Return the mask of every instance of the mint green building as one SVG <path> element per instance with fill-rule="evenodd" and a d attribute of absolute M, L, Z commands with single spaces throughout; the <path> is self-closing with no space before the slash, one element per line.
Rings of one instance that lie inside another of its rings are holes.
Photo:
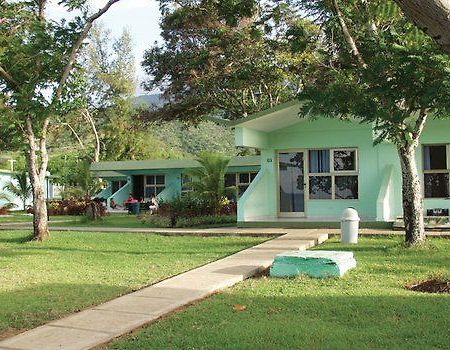
<path fill-rule="evenodd" d="M 363 223 L 389 223 L 402 214 L 401 195 L 401 175 L 399 159 L 394 146 L 387 142 L 374 146 L 372 125 L 324 118 L 299 118 L 299 102 L 293 101 L 238 121 L 231 125 L 235 130 L 236 146 L 258 148 L 261 154 L 261 170 L 238 201 L 238 221 L 241 226 L 293 226 L 313 222 L 338 222 L 344 209 L 351 206 L 358 211 Z M 425 214 L 438 213 L 446 216 L 450 207 L 449 192 L 450 152 L 450 120 L 430 120 L 423 134 L 417 156 L 418 165 L 422 180 Z"/>
<path fill-rule="evenodd" d="M 299 102 L 293 101 L 229 124 L 235 131 L 236 146 L 259 149 L 260 157 L 237 157 L 231 161 L 226 180 L 228 185 L 240 186 L 240 197 L 238 201 L 238 226 L 306 226 L 310 225 L 337 226 L 344 208 L 353 207 L 358 211 L 362 224 L 386 226 L 402 215 L 401 194 L 401 173 L 399 159 L 394 145 L 386 142 L 374 146 L 374 135 L 372 125 L 319 117 L 311 119 L 299 117 Z M 200 165 L 195 160 L 149 160 L 144 161 L 102 162 L 92 165 L 91 169 L 97 176 L 107 180 L 109 185 L 99 196 L 121 203 L 131 193 L 137 198 L 147 198 L 154 194 L 159 198 L 167 199 L 184 192 L 186 170 Z M 450 120 L 429 120 L 421 138 L 421 143 L 417 153 L 417 162 L 422 182 L 425 215 L 447 215 L 450 208 L 449 190 L 450 158 Z"/>
<path fill-rule="evenodd" d="M 167 200 L 175 197 L 185 191 L 190 190 L 185 186 L 188 181 L 187 174 L 188 170 L 200 166 L 198 162 L 194 160 L 145 160 L 141 161 L 117 161 L 93 163 L 91 166 L 91 172 L 97 177 L 101 178 L 107 182 L 107 187 L 96 196 L 107 199 L 108 208 L 111 198 L 117 203 L 121 203 L 128 198 L 130 193 L 137 199 L 143 198 L 147 201 L 153 194 L 159 199 Z M 247 188 L 255 177 L 260 167 L 260 160 L 259 156 L 250 156 L 246 157 L 236 157 L 230 161 L 225 181 L 227 186 L 238 186 L 240 194 L 244 193 Z"/>

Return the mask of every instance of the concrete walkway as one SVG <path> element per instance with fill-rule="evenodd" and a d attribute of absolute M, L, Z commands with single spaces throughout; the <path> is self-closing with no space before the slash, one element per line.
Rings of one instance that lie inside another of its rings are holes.
<path fill-rule="evenodd" d="M 271 265 L 276 254 L 291 250 L 304 250 L 314 246 L 326 240 L 328 235 L 318 230 L 310 229 L 284 230 L 284 235 L 206 265 L 168 279 L 138 291 L 36 328 L 0 342 L 0 350 L 75 350 L 88 349 L 107 342 L 132 330 L 155 320 L 197 300 L 201 299 L 217 291 L 231 286 L 266 269 Z"/>

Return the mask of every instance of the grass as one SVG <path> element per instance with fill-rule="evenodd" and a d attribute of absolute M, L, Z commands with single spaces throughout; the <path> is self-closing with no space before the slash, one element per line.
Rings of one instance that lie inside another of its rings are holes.
<path fill-rule="evenodd" d="M 224 256 L 261 242 L 264 238 L 238 237 L 166 237 L 154 235 L 110 233 L 53 232 L 50 240 L 43 242 L 26 242 L 29 233 L 24 231 L 2 231 L 0 235 L 0 338 L 17 333 L 21 330 L 31 328 L 52 320 L 113 298 Z"/>
<path fill-rule="evenodd" d="M 29 222 L 31 223 L 33 218 L 32 215 L 28 214 L 24 214 L 23 212 L 13 212 L 9 215 L 5 216 L 0 216 L 0 223 L 4 223 Z M 73 216 L 51 216 L 50 219 L 52 221 L 71 220 L 75 221 L 81 219 L 81 217 Z"/>
<path fill-rule="evenodd" d="M 402 248 L 400 237 L 362 238 L 357 246 L 343 246 L 334 239 L 318 248 L 333 250 L 353 250 L 359 266 L 340 279 L 315 279 L 304 277 L 289 279 L 260 278 L 248 280 L 238 285 L 127 337 L 110 344 L 110 349 L 120 350 L 145 349 L 347 349 L 447 349 L 450 342 L 450 295 L 425 294 L 406 290 L 405 285 L 416 280 L 438 275 L 450 277 L 450 239 L 431 239 L 427 247 L 412 249 Z M 246 305 L 246 311 L 233 311 L 233 304 Z"/>
<path fill-rule="evenodd" d="M 104 217 L 100 220 L 95 221 L 89 220 L 85 217 L 70 217 L 66 216 L 66 220 L 71 220 L 69 221 L 56 223 L 52 223 L 51 226 L 66 227 L 96 227 L 129 228 L 148 228 L 150 227 L 139 218 L 134 215 L 124 214 L 113 214 Z"/>
<path fill-rule="evenodd" d="M 71 217 L 65 216 L 66 220 L 71 220 L 64 222 L 55 222 L 50 224 L 50 226 L 65 227 L 95 227 L 122 228 L 152 228 L 158 226 L 152 226 L 150 223 L 146 222 L 141 218 L 134 215 L 126 214 L 112 214 L 102 218 L 101 220 L 95 221 L 89 220 L 85 217 Z M 236 227 L 236 221 L 231 223 L 222 223 L 206 225 L 189 226 L 185 228 L 196 228 L 203 229 L 207 228 L 228 227 Z"/>

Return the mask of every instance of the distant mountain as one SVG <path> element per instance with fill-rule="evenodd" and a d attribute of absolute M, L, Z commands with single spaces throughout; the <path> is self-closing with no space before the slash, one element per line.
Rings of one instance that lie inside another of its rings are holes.
<path fill-rule="evenodd" d="M 164 104 L 164 100 L 162 99 L 161 94 L 149 94 L 147 95 L 140 95 L 135 97 L 134 99 L 134 103 L 135 105 L 140 107 L 153 106 L 160 107 Z"/>

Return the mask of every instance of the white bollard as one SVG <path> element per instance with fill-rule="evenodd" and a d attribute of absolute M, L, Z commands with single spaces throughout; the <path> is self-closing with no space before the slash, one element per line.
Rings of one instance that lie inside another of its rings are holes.
<path fill-rule="evenodd" d="M 341 243 L 357 244 L 358 238 L 359 223 L 360 219 L 357 211 L 353 208 L 346 208 L 343 212 L 341 220 Z"/>

